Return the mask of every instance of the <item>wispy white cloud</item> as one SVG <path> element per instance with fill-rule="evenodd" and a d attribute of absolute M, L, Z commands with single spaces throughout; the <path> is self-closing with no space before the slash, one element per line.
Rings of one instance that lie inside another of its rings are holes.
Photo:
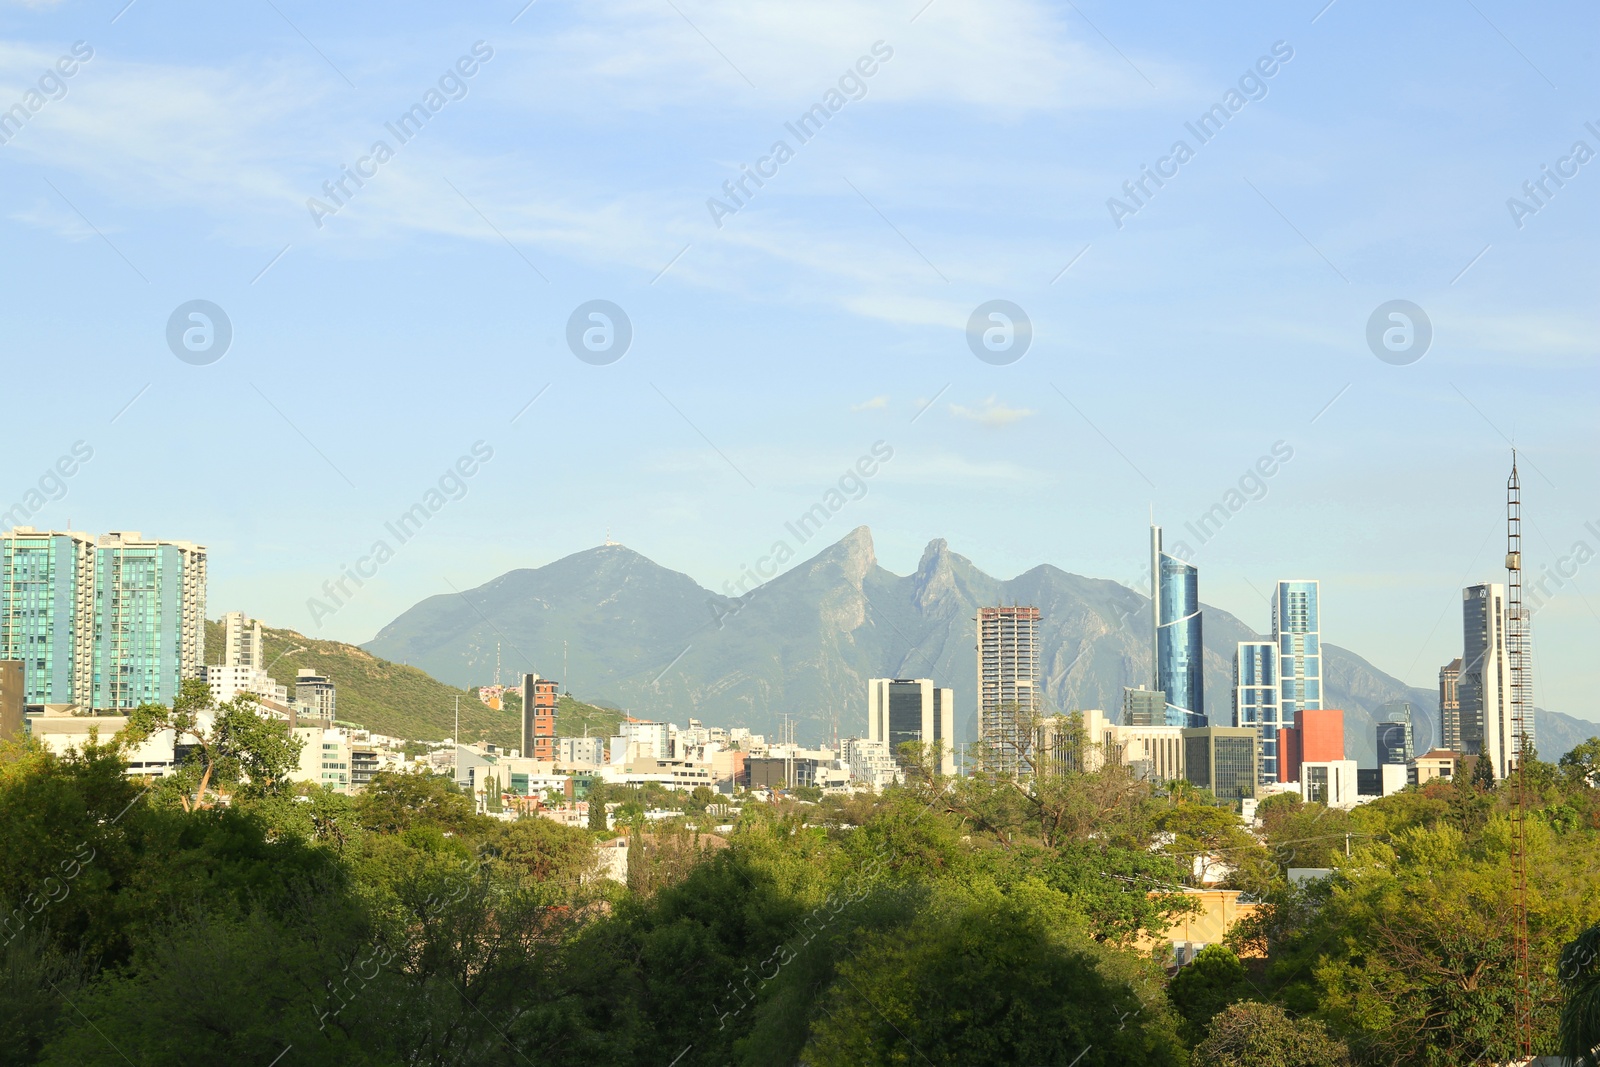
<path fill-rule="evenodd" d="M 885 396 L 879 396 L 851 406 L 850 411 L 855 412 L 886 409 L 889 405 L 889 397 Z"/>
<path fill-rule="evenodd" d="M 6 218 L 51 232 L 67 240 L 80 241 L 96 236 L 95 232 L 80 216 L 58 201 L 53 203 L 43 196 L 34 200 L 28 208 L 9 213 Z M 106 227 L 101 232 L 115 232 L 116 227 Z"/>
<path fill-rule="evenodd" d="M 989 396 L 980 407 L 971 408 L 954 404 L 949 405 L 952 416 L 993 428 L 1004 427 L 1036 414 L 1035 410 L 1011 407 L 1000 402 L 996 396 Z"/>

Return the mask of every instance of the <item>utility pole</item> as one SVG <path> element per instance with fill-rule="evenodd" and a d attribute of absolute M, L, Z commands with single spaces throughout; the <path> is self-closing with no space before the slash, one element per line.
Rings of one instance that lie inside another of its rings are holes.
<path fill-rule="evenodd" d="M 454 751 L 453 764 L 453 776 L 459 785 L 459 753 L 460 741 L 459 718 L 459 696 L 454 697 L 455 719 L 454 731 L 452 739 Z"/>

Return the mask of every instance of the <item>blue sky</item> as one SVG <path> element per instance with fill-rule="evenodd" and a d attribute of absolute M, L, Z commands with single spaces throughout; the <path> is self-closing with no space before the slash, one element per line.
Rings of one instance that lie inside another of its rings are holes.
<path fill-rule="evenodd" d="M 211 611 L 238 609 L 321 636 L 361 642 L 415 600 L 616 539 L 716 589 L 739 575 L 878 440 L 895 453 L 830 522 L 828 541 L 868 523 L 884 565 L 905 574 L 934 536 L 1002 578 L 1041 563 L 1133 583 L 1142 573 L 1150 508 L 1176 538 L 1281 440 L 1294 454 L 1196 555 L 1204 599 L 1267 627 L 1266 588 L 1279 576 L 1322 579 L 1325 637 L 1422 686 L 1460 649 L 1459 587 L 1499 579 L 1509 438 L 1523 448 L 1529 566 L 1556 565 L 1579 540 L 1600 551 L 1594 412 L 1599 161 L 1576 162 L 1574 142 L 1600 152 L 1595 10 L 1574 4 L 1316 2 L 1228 6 L 937 0 L 929 4 L 631 2 L 389 5 L 380 13 L 281 0 L 228 4 L 62 0 L 0 6 L 0 107 L 27 111 L 0 150 L 7 395 L 6 506 L 20 500 L 79 439 L 95 452 L 31 523 L 192 539 L 211 546 Z M 1535 616 L 1539 703 L 1596 719 L 1589 669 L 1600 629 L 1600 565 L 1586 560 Z M 314 620 L 307 605 L 480 440 L 494 456 L 332 616 Z M 593 298 L 617 303 L 632 322 L 632 346 L 608 366 L 579 361 L 565 343 L 569 315 Z M 1007 366 L 976 359 L 964 331 L 977 305 L 1012 300 L 1032 321 L 1032 347 Z M 1434 336 L 1421 360 L 1392 366 L 1367 348 L 1367 318 L 1396 298 L 1424 308 Z M 168 350 L 168 317 L 195 298 L 224 308 L 234 335 L 221 360 L 194 366 Z M 1186 130 L 1277 45 L 1293 52 L 1205 144 Z M 891 53 L 805 144 L 786 129 L 878 46 Z M 1194 154 L 1119 227 L 1107 202 L 1183 139 Z M 715 220 L 706 202 L 784 139 L 794 154 L 737 211 Z M 1506 203 L 1545 166 L 1577 171 L 1518 219 Z M 308 200 L 357 164 L 371 176 L 318 224 Z M 437 111 L 403 144 L 386 128 L 444 80 Z M 362 165 L 380 139 L 393 158 Z"/>

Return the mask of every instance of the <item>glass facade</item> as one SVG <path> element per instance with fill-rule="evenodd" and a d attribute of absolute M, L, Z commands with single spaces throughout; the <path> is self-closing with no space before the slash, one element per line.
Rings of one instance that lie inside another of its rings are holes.
<path fill-rule="evenodd" d="M 1413 709 L 1409 702 L 1390 702 L 1383 706 L 1381 719 L 1376 726 L 1376 749 L 1379 764 L 1407 764 L 1415 756 L 1413 726 Z"/>
<path fill-rule="evenodd" d="M 1164 693 L 1158 690 L 1151 690 L 1141 687 L 1136 688 L 1124 687 L 1124 692 L 1122 724 L 1129 726 L 1167 726 L 1166 698 Z"/>
<path fill-rule="evenodd" d="M 1218 800 L 1235 801 L 1256 796 L 1258 782 L 1258 737 L 1254 731 L 1229 727 L 1207 727 L 1184 730 L 1183 737 L 1185 765 L 1184 776 L 1192 783 L 1209 789 Z"/>
<path fill-rule="evenodd" d="M 1259 736 L 1261 781 L 1266 782 L 1278 781 L 1278 730 L 1285 725 L 1278 702 L 1277 645 L 1272 641 L 1240 642 L 1237 647 L 1234 683 L 1234 726 L 1254 728 Z"/>
<path fill-rule="evenodd" d="M 0 539 L 0 659 L 19 660 L 22 664 L 24 705 L 87 704 L 91 662 L 92 550 L 86 537 L 52 533 L 11 533 Z"/>
<path fill-rule="evenodd" d="M 96 548 L 93 635 L 93 707 L 109 709 L 131 708 L 147 702 L 171 705 L 184 675 L 184 555 L 176 546 L 151 544 L 126 545 L 116 544 Z"/>
<path fill-rule="evenodd" d="M 1162 551 L 1160 527 L 1152 527 L 1152 555 L 1155 671 L 1154 688 L 1166 693 L 1167 725 L 1191 728 L 1205 726 L 1202 625 L 1198 593 L 1198 577 L 1196 568 Z"/>
<path fill-rule="evenodd" d="M 920 684 L 905 684 L 896 682 L 888 686 L 888 723 L 887 740 L 890 753 L 898 759 L 900 755 L 900 745 L 909 742 L 918 742 L 922 740 L 923 711 L 923 690 Z"/>
<path fill-rule="evenodd" d="M 1291 580 L 1277 582 L 1273 604 L 1273 631 L 1277 646 L 1280 714 L 1282 722 L 1293 722 L 1298 709 L 1322 709 L 1319 604 L 1319 583 L 1315 580 Z"/>

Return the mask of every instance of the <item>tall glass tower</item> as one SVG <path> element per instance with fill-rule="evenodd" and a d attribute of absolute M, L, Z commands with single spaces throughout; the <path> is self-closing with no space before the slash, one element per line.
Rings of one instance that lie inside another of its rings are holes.
<path fill-rule="evenodd" d="M 1161 527 L 1151 525 L 1151 540 L 1154 688 L 1166 693 L 1167 725 L 1195 728 L 1209 725 L 1204 710 L 1202 627 L 1196 568 L 1163 551 Z"/>
<path fill-rule="evenodd" d="M 1237 647 L 1234 680 L 1234 726 L 1256 728 L 1260 741 L 1259 769 L 1263 782 L 1276 782 L 1278 778 L 1278 729 L 1286 724 L 1280 712 L 1279 697 L 1277 643 L 1270 640 L 1240 642 Z"/>
<path fill-rule="evenodd" d="M 187 542 L 145 540 L 134 531 L 101 535 L 94 550 L 93 707 L 97 709 L 127 709 L 148 702 L 171 705 L 184 678 L 195 677 L 204 659 L 206 584 L 206 548 Z"/>
<path fill-rule="evenodd" d="M 1319 604 L 1319 582 L 1315 580 L 1279 580 L 1273 600 L 1273 634 L 1277 646 L 1279 690 L 1279 711 L 1282 723 L 1293 723 L 1299 709 L 1322 710 Z"/>
<path fill-rule="evenodd" d="M 94 543 L 87 534 L 36 530 L 25 526 L 0 533 L 0 659 L 22 661 L 23 703 L 30 708 L 66 704 L 90 707 L 91 687 Z"/>

